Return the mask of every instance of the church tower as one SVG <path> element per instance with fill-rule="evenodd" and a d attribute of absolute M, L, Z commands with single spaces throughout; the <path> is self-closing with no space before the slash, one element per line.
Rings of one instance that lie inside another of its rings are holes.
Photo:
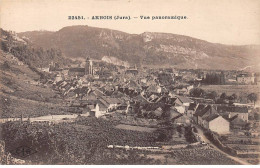
<path fill-rule="evenodd" d="M 93 75 L 93 62 L 94 61 L 90 60 L 89 56 L 86 60 L 85 69 L 85 75 L 90 75 L 88 74 Z"/>

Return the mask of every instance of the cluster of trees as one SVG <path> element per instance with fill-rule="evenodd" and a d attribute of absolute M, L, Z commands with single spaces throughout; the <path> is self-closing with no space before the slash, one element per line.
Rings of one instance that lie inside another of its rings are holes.
<path fill-rule="evenodd" d="M 247 97 L 248 100 L 254 103 L 254 106 L 257 100 L 258 102 L 258 95 L 255 93 L 250 93 Z"/>
<path fill-rule="evenodd" d="M 19 59 L 19 60 L 32 67 L 45 67 L 49 65 L 51 61 L 55 61 L 60 63 L 64 65 L 65 64 L 69 64 L 70 60 L 65 58 L 62 53 L 59 49 L 49 48 L 51 49 L 44 49 L 40 47 L 37 47 L 33 46 L 28 42 L 21 42 L 16 40 L 10 32 L 5 31 L 1 28 L 0 33 L 3 36 L 5 36 L 5 40 L 1 40 L 1 48 L 4 52 L 8 52 L 12 54 Z"/>
<path fill-rule="evenodd" d="M 192 131 L 192 127 L 191 126 L 187 126 L 186 128 L 185 126 L 185 135 L 184 135 L 187 141 L 187 142 L 192 143 L 197 142 L 197 140 L 193 132 Z"/>
<path fill-rule="evenodd" d="M 157 130 L 158 134 L 159 134 L 157 138 L 157 141 L 162 142 L 166 142 L 172 139 L 172 134 L 173 136 L 176 132 L 176 127 L 174 127 L 172 123 L 170 121 L 165 123 L 165 127 Z"/>
<path fill-rule="evenodd" d="M 200 88 L 193 88 L 192 90 L 191 88 L 190 95 L 190 96 L 194 97 L 198 97 L 212 99 L 214 100 L 215 99 L 219 96 L 218 95 L 215 91 L 209 92 L 207 92 Z"/>
<path fill-rule="evenodd" d="M 190 90 L 190 96 L 195 97 L 204 97 L 205 93 L 205 91 L 203 89 L 199 88 L 194 88 Z"/>
<path fill-rule="evenodd" d="M 222 93 L 219 97 L 218 94 L 214 91 L 206 93 L 203 89 L 199 88 L 192 88 L 190 92 L 190 96 L 194 97 L 198 97 L 212 99 L 217 101 L 215 102 L 220 104 L 223 103 L 231 103 L 236 101 L 240 98 L 239 97 L 237 94 L 233 93 L 232 95 L 227 95 L 226 93 Z M 248 101 L 253 102 L 255 106 L 255 104 L 258 100 L 258 95 L 255 93 L 250 93 L 249 95 L 248 93 L 247 100 L 250 100 Z"/>
<path fill-rule="evenodd" d="M 206 84 L 215 85 L 221 85 L 225 84 L 225 78 L 224 73 L 216 74 L 218 73 L 213 73 L 211 74 L 207 74 L 206 76 L 202 81 L 202 83 Z"/>
<path fill-rule="evenodd" d="M 162 74 L 158 74 L 158 79 L 160 82 L 162 84 L 166 86 L 172 85 L 174 82 L 172 75 L 167 73 L 160 73 Z"/>
<path fill-rule="evenodd" d="M 36 67 L 47 67 L 50 63 L 52 61 L 56 61 L 65 64 L 66 60 L 62 55 L 61 51 L 60 50 L 51 48 L 46 50 L 40 47 L 41 48 L 34 48 L 26 45 L 23 45 L 19 46 L 14 46 L 10 51 L 11 53 L 21 61 L 22 61 L 28 65 L 30 65 Z"/>
<path fill-rule="evenodd" d="M 217 98 L 216 103 L 220 104 L 225 103 L 232 103 L 238 99 L 238 97 L 235 93 L 229 96 L 225 93 L 222 93 L 218 99 Z"/>
<path fill-rule="evenodd" d="M 4 123 L 2 127 L 3 139 L 6 142 L 6 151 L 12 151 L 16 148 L 22 146 L 26 146 L 38 152 L 26 158 L 34 163 L 55 164 L 59 163 L 68 164 L 109 164 L 107 163 L 117 164 L 122 162 L 126 164 L 131 164 L 133 160 L 128 160 L 128 158 L 133 156 L 130 154 L 123 160 L 120 161 L 116 156 L 121 155 L 117 152 L 112 150 L 107 151 L 107 145 L 118 145 L 141 146 L 155 146 L 155 143 L 158 133 L 152 133 L 117 129 L 114 127 L 116 123 L 109 121 L 100 119 L 79 117 L 75 123 L 63 123 L 59 124 L 37 123 L 32 124 L 28 122 L 12 122 Z M 143 162 L 150 163 L 154 161 L 144 158 L 140 159 L 136 156 L 135 161 L 139 163 Z M 109 151 L 115 153 L 110 156 Z"/>

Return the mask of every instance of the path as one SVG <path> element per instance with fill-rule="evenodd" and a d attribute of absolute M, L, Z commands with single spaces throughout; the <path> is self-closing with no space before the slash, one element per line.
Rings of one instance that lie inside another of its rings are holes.
<path fill-rule="evenodd" d="M 74 119 L 78 117 L 78 114 L 69 114 L 67 115 L 49 115 L 37 117 L 32 117 L 30 118 L 30 122 L 35 122 L 48 121 L 53 122 L 68 121 L 72 121 L 70 120 Z M 0 123 L 4 123 L 10 121 L 19 121 L 22 119 L 20 118 L 0 118 Z M 26 118 L 23 118 L 23 121 L 28 121 L 28 118 L 24 117 Z M 88 116 L 88 114 L 79 114 L 82 116 Z"/>
<path fill-rule="evenodd" d="M 198 133 L 202 141 L 203 141 L 208 144 L 216 150 L 223 154 L 229 158 L 243 165 L 249 165 L 251 164 L 237 157 L 235 157 L 221 150 L 210 141 L 204 134 L 203 130 L 198 126 L 196 126 Z"/>

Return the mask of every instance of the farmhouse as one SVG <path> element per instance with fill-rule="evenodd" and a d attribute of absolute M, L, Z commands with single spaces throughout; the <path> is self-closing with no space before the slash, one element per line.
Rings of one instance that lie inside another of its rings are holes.
<path fill-rule="evenodd" d="M 211 115 L 212 114 L 218 113 L 217 112 L 211 105 L 207 105 L 206 107 L 194 114 L 194 115 L 196 119 L 197 124 L 202 125 L 200 126 L 204 126 L 205 122 L 205 118 Z"/>
<path fill-rule="evenodd" d="M 237 115 L 238 118 L 244 120 L 242 121 L 248 122 L 248 108 L 246 107 L 230 106 L 217 106 L 217 111 L 221 114 L 227 116 L 229 118 L 231 118 Z"/>
<path fill-rule="evenodd" d="M 230 128 L 230 124 L 229 121 L 224 118 L 218 114 L 212 114 L 204 118 L 204 120 L 203 127 L 212 131 L 216 132 L 220 134 L 224 134 L 229 133 Z"/>
<path fill-rule="evenodd" d="M 244 73 L 242 74 L 237 75 L 236 79 L 238 83 L 243 84 L 253 84 L 255 81 L 255 77 L 253 75 L 249 75 L 249 74 Z"/>

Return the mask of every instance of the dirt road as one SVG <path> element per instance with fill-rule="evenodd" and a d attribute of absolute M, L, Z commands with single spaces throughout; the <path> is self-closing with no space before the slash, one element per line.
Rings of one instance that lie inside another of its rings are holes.
<path fill-rule="evenodd" d="M 200 128 L 198 127 L 200 126 L 196 126 L 196 127 L 198 131 L 199 137 L 200 135 L 201 140 L 208 144 L 216 150 L 220 152 L 229 158 L 243 165 L 249 165 L 251 164 L 245 161 L 240 158 L 229 155 L 231 154 L 226 153 L 221 150 L 210 141 L 204 134 L 203 130 Z"/>

